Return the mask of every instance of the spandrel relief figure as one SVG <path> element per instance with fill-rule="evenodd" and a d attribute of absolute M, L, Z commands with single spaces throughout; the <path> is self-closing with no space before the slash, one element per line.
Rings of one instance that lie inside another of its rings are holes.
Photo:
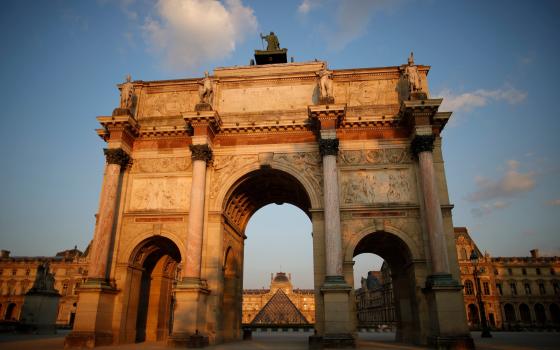
<path fill-rule="evenodd" d="M 419 73 L 418 68 L 414 63 L 414 57 L 412 51 L 408 59 L 408 63 L 404 70 L 404 77 L 408 82 L 409 93 L 419 92 L 422 91 L 421 81 L 421 77 Z"/>
<path fill-rule="evenodd" d="M 212 80 L 209 76 L 209 74 L 206 70 L 205 75 L 205 76 L 202 80 L 198 81 L 199 87 L 199 91 L 198 89 L 199 94 L 200 104 L 210 105 L 212 104 L 213 96 L 213 87 Z"/>
<path fill-rule="evenodd" d="M 332 72 L 325 68 L 320 71 L 316 74 L 319 78 L 320 103 L 334 103 L 333 86 L 332 76 Z"/>
<path fill-rule="evenodd" d="M 120 106 L 120 108 L 126 109 L 130 109 L 132 106 L 133 96 L 133 92 L 134 88 L 132 83 L 131 81 L 131 77 L 132 76 L 128 75 L 125 78 L 125 82 L 121 84 Z"/>

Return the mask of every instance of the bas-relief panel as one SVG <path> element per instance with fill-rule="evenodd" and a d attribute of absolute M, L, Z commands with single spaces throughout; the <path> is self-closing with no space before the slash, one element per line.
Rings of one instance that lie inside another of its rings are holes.
<path fill-rule="evenodd" d="M 335 98 L 338 101 L 347 103 L 348 106 L 371 105 L 386 105 L 398 103 L 399 99 L 399 94 L 397 88 L 398 84 L 398 80 L 393 79 L 391 80 L 380 80 L 360 81 L 344 83 L 339 83 L 335 84 L 334 91 Z"/>
<path fill-rule="evenodd" d="M 412 203 L 416 202 L 416 198 L 412 170 L 408 169 L 368 170 L 362 170 L 343 173 L 343 177 L 341 189 L 341 201 L 343 205 L 361 204 L 360 205 L 391 203 Z"/>
<path fill-rule="evenodd" d="M 348 150 L 340 152 L 341 165 L 363 165 L 398 164 L 411 163 L 412 157 L 409 148 L 382 148 L 384 149 L 362 150 Z"/>
<path fill-rule="evenodd" d="M 140 116 L 152 117 L 174 115 L 178 115 L 186 111 L 193 111 L 195 105 L 198 101 L 198 95 L 194 92 L 191 93 L 182 91 L 184 92 L 178 92 L 156 93 L 143 95 L 143 99 L 142 108 L 140 112 Z"/>
<path fill-rule="evenodd" d="M 162 158 L 135 158 L 133 162 L 131 172 L 136 173 L 141 173 L 174 172 L 185 171 L 189 169 L 191 165 L 191 159 L 187 157 L 166 157 Z"/>
<path fill-rule="evenodd" d="M 275 154 L 273 159 L 275 162 L 282 163 L 294 168 L 311 183 L 313 184 L 318 194 L 322 194 L 323 183 L 322 160 L 318 152 L 300 152 L 296 153 L 289 153 Z"/>
<path fill-rule="evenodd" d="M 132 194 L 129 205 L 129 211 L 175 210 L 180 211 L 187 211 L 189 207 L 189 196 L 191 184 L 191 179 L 186 177 L 166 177 L 162 178 L 134 178 L 131 189 Z"/>
<path fill-rule="evenodd" d="M 315 85 L 306 85 L 275 86 L 265 87 L 252 87 L 232 89 L 225 89 L 221 90 L 220 103 L 219 110 L 224 113 L 247 112 L 252 112 L 272 110 L 285 110 L 307 108 L 312 102 L 313 95 L 315 90 Z"/>

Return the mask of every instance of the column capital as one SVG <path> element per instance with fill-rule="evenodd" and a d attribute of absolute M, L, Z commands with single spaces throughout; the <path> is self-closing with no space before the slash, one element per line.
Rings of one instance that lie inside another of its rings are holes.
<path fill-rule="evenodd" d="M 338 154 L 339 146 L 339 140 L 336 138 L 329 139 L 325 139 L 321 138 L 318 142 L 319 142 L 319 148 L 321 156 L 334 155 L 336 156 Z"/>
<path fill-rule="evenodd" d="M 434 145 L 435 137 L 434 135 L 416 135 L 412 141 L 411 144 L 411 149 L 412 153 L 417 157 L 419 153 L 424 152 L 432 152 L 433 150 Z"/>
<path fill-rule="evenodd" d="M 194 145 L 191 144 L 189 147 L 192 154 L 191 155 L 192 160 L 202 160 L 206 162 L 210 161 L 212 158 L 213 154 L 211 149 L 208 144 L 204 144 Z"/>
<path fill-rule="evenodd" d="M 109 149 L 105 148 L 104 150 L 104 154 L 106 158 L 107 163 L 110 164 L 116 164 L 122 166 L 120 167 L 124 167 L 128 165 L 131 159 L 129 155 L 121 148 L 117 148 Z"/>
<path fill-rule="evenodd" d="M 334 104 L 332 105 L 324 105 L 308 106 L 308 115 L 311 120 L 316 123 L 319 130 L 332 129 L 338 128 L 340 124 L 344 121 L 346 112 L 346 104 Z"/>

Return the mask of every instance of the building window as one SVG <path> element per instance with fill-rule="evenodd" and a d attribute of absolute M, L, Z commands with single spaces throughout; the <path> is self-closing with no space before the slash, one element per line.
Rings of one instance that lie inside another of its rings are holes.
<path fill-rule="evenodd" d="M 508 270 L 508 274 L 511 275 L 513 275 L 513 272 L 511 268 L 506 269 Z"/>
<path fill-rule="evenodd" d="M 553 275 L 555 275 L 555 269 L 553 268 L 550 269 L 550 274 Z"/>
<path fill-rule="evenodd" d="M 485 295 L 490 295 L 489 283 L 487 282 L 483 282 L 483 291 Z"/>
<path fill-rule="evenodd" d="M 559 282 L 553 282 L 553 286 L 554 294 L 558 295 L 559 293 L 560 295 L 560 287 L 558 283 Z"/>
<path fill-rule="evenodd" d="M 465 283 L 465 293 L 468 295 L 472 295 L 474 290 L 473 287 L 473 283 L 469 280 L 468 279 Z"/>
<path fill-rule="evenodd" d="M 14 277 L 17 273 L 17 269 L 12 269 L 12 274 Z"/>
<path fill-rule="evenodd" d="M 461 259 L 463 260 L 467 260 L 467 253 L 465 248 L 463 248 L 465 247 L 461 248 Z"/>
<path fill-rule="evenodd" d="M 541 275 L 541 269 L 540 268 L 536 268 L 536 273 L 537 275 Z"/>
<path fill-rule="evenodd" d="M 29 276 L 31 271 L 28 267 L 26 270 L 26 276 Z"/>
<path fill-rule="evenodd" d="M 539 283 L 539 291 L 540 295 L 545 295 L 546 293 L 545 287 L 544 283 Z"/>
<path fill-rule="evenodd" d="M 67 295 L 68 289 L 68 283 L 66 282 L 64 282 L 62 288 L 62 295 Z"/>
<path fill-rule="evenodd" d="M 523 275 L 527 275 L 527 271 L 526 268 L 522 268 L 522 273 Z"/>
<path fill-rule="evenodd" d="M 511 294 L 513 295 L 517 295 L 517 291 L 515 282 L 511 282 L 513 283 L 510 283 Z"/>
<path fill-rule="evenodd" d="M 77 294 L 77 290 L 80 286 L 80 283 L 76 283 L 74 287 L 73 294 L 75 295 Z"/>
<path fill-rule="evenodd" d="M 499 275 L 499 273 L 498 269 L 494 269 L 494 273 L 495 275 Z"/>
<path fill-rule="evenodd" d="M 525 283 L 524 286 L 525 290 L 525 294 L 527 295 L 531 295 L 531 287 L 529 283 Z"/>
<path fill-rule="evenodd" d="M 496 286 L 497 289 L 500 296 L 503 295 L 502 287 L 501 283 L 497 283 Z"/>

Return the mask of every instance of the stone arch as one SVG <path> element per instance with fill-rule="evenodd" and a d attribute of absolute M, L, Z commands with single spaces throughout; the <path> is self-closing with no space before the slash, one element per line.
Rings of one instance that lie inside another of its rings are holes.
<path fill-rule="evenodd" d="M 471 325 L 478 325 L 480 321 L 478 308 L 474 303 L 473 305 L 472 303 L 468 305 L 467 310 L 467 317 L 468 321 Z"/>
<path fill-rule="evenodd" d="M 17 304 L 12 302 L 7 305 L 6 310 L 4 314 L 4 320 L 12 320 L 15 318 L 16 314 L 16 312 Z"/>
<path fill-rule="evenodd" d="M 352 261 L 354 254 L 355 249 L 359 242 L 367 236 L 373 234 L 385 232 L 393 235 L 397 237 L 404 242 L 409 250 L 412 259 L 421 259 L 422 255 L 420 249 L 416 243 L 404 232 L 393 226 L 389 225 L 383 225 L 383 228 L 381 229 L 375 224 L 367 227 L 354 234 L 348 242 L 344 254 L 344 261 Z"/>
<path fill-rule="evenodd" d="M 536 303 L 534 306 L 534 310 L 536 321 L 537 323 L 542 325 L 546 323 L 546 314 L 544 306 L 540 303 Z"/>
<path fill-rule="evenodd" d="M 346 248 L 346 262 L 356 256 L 363 253 L 370 253 L 378 255 L 385 260 L 390 270 L 390 274 L 393 296 L 392 302 L 394 306 L 397 331 L 395 340 L 403 342 L 419 342 L 419 332 L 422 326 L 418 311 L 420 307 L 416 291 L 416 267 L 414 261 L 420 256 L 417 248 L 405 234 L 393 227 L 385 226 L 383 231 L 372 227 L 368 230 L 363 230 L 353 238 Z"/>
<path fill-rule="evenodd" d="M 123 310 L 125 317 L 125 328 L 129 342 L 157 341 L 166 340 L 172 327 L 172 313 L 173 305 L 172 288 L 175 281 L 177 269 L 182 260 L 183 255 L 175 241 L 163 235 L 139 236 L 128 251 L 128 269 L 129 277 L 123 289 L 128 298 Z"/>
<path fill-rule="evenodd" d="M 532 322 L 531 314 L 530 313 L 530 309 L 528 305 L 524 303 L 521 303 L 519 306 L 519 311 L 521 320 L 523 323 L 527 323 L 527 324 Z"/>
<path fill-rule="evenodd" d="M 323 204 L 321 188 L 320 190 L 297 170 L 296 168 L 274 161 L 270 165 L 271 169 L 282 171 L 294 177 L 303 187 L 305 189 L 310 201 L 311 208 L 320 208 Z M 232 187 L 243 178 L 255 171 L 261 170 L 262 168 L 258 162 L 254 162 L 238 169 L 223 180 L 223 185 L 217 194 L 214 200 L 215 209 L 221 209 L 228 196 L 230 193 Z"/>
<path fill-rule="evenodd" d="M 186 256 L 186 247 L 184 243 L 184 239 L 182 239 L 176 234 L 170 231 L 165 230 L 161 230 L 160 234 L 154 234 L 152 230 L 147 230 L 140 234 L 134 237 L 134 238 L 130 243 L 126 245 L 122 255 L 121 256 L 127 259 L 126 262 L 130 266 L 134 266 L 134 258 L 138 252 L 142 247 L 142 243 L 152 238 L 157 237 L 162 237 L 167 239 L 177 246 L 181 257 Z"/>

